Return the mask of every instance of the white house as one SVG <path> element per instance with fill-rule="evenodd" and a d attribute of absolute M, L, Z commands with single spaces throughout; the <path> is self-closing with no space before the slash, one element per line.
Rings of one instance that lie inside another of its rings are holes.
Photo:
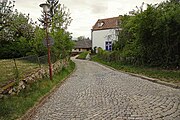
<path fill-rule="evenodd" d="M 111 51 L 112 49 L 112 43 L 119 38 L 117 38 L 117 34 L 119 33 L 119 23 L 120 17 L 114 17 L 112 18 L 100 19 L 96 22 L 91 31 L 92 47 L 94 50 L 94 47 L 100 47 L 105 50 Z"/>

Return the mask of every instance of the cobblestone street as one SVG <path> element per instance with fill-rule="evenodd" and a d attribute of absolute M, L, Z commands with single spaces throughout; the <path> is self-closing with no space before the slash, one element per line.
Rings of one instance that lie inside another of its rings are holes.
<path fill-rule="evenodd" d="M 53 93 L 49 99 L 39 108 L 31 118 L 33 120 L 180 120 L 180 89 L 176 89 L 155 83 L 136 77 L 127 74 L 112 70 L 97 63 L 89 61 L 81 60 L 74 60 L 77 66 L 77 70 L 60 86 L 57 91 Z"/>

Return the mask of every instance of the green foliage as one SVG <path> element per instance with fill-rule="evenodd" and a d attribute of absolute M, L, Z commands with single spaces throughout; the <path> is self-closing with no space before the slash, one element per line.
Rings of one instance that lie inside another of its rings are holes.
<path fill-rule="evenodd" d="M 43 55 L 47 54 L 47 48 L 42 44 L 44 39 L 45 39 L 45 33 L 43 29 L 38 27 L 35 28 L 34 36 L 30 43 L 30 47 L 31 45 L 32 47 L 31 51 L 27 53 L 27 55 L 31 55 L 35 54 L 39 56 L 43 56 Z"/>
<path fill-rule="evenodd" d="M 53 37 L 55 41 L 55 43 L 53 47 L 52 46 L 52 51 L 56 56 L 58 58 L 63 58 L 69 55 L 70 55 L 70 53 L 74 45 L 73 41 L 72 40 L 71 33 L 70 33 L 67 31 L 66 30 L 67 28 L 70 24 L 72 20 L 70 16 L 70 14 L 68 10 L 67 12 L 65 6 L 63 6 L 59 4 L 58 3 L 56 10 L 56 11 L 53 17 L 51 34 Z"/>
<path fill-rule="evenodd" d="M 50 4 L 50 16 L 52 19 L 54 15 L 57 11 L 57 7 L 59 0 L 47 0 L 47 3 Z"/>
<path fill-rule="evenodd" d="M 130 64 L 128 64 L 124 62 L 118 61 L 119 62 L 115 61 L 105 61 L 105 60 L 100 58 L 97 56 L 93 56 L 92 59 L 94 61 L 110 66 L 118 70 L 122 70 L 121 71 L 133 73 L 147 76 L 154 78 L 160 79 L 160 80 L 177 84 L 178 85 L 180 81 L 180 71 L 169 70 L 165 70 L 157 68 L 148 67 L 142 66 L 137 66 Z"/>
<path fill-rule="evenodd" d="M 21 92 L 17 95 L 8 97 L 3 99 L 0 99 L 0 119 L 3 120 L 14 120 L 21 117 L 25 112 L 32 107 L 45 95 L 51 91 L 54 87 L 59 85 L 61 81 L 67 77 L 74 69 L 76 64 L 71 61 L 69 65 L 56 75 L 54 76 L 53 81 L 51 81 L 48 79 L 43 79 L 29 85 L 25 90 Z"/>
<path fill-rule="evenodd" d="M 0 31 L 5 28 L 9 26 L 10 26 L 11 22 L 10 24 L 11 20 L 12 17 L 11 16 L 13 11 L 12 10 L 14 7 L 14 0 L 13 2 L 9 1 L 0 1 Z"/>
<path fill-rule="evenodd" d="M 86 57 L 89 52 L 87 51 L 80 53 L 78 57 L 76 58 L 81 59 L 86 59 Z"/>
<path fill-rule="evenodd" d="M 72 18 L 70 16 L 69 10 L 67 10 L 65 6 L 60 4 L 58 4 L 56 8 L 56 11 L 54 15 L 53 14 L 52 23 L 52 29 L 51 31 L 53 35 L 56 33 L 53 33 L 62 29 L 65 30 L 67 30 L 68 26 L 71 24 L 72 20 Z"/>
<path fill-rule="evenodd" d="M 180 2 L 176 0 L 173 0 L 169 1 L 163 2 L 158 5 L 148 5 L 146 10 L 145 11 L 139 10 L 132 16 L 126 16 L 128 15 L 123 16 L 121 24 L 122 31 L 120 31 L 119 38 L 119 39 L 115 44 L 115 50 L 118 50 L 122 56 L 123 57 L 135 57 L 138 63 L 140 64 L 154 66 L 172 67 L 176 67 L 180 66 L 180 30 L 179 32 L 180 26 Z"/>
<path fill-rule="evenodd" d="M 78 41 L 83 40 L 87 39 L 86 38 L 85 36 L 81 36 L 77 37 L 77 39 Z"/>
<path fill-rule="evenodd" d="M 13 1 L 13 6 L 11 1 L 7 2 L 8 3 L 1 1 L 3 2 L 0 2 L 1 7 L 0 14 L 2 14 L 2 16 L 0 18 L 0 59 L 5 58 L 10 58 L 26 56 L 26 53 L 30 51 L 31 51 L 31 47 L 29 44 L 30 40 L 33 38 L 34 34 L 33 24 L 28 15 L 27 16 L 21 13 L 17 12 L 17 10 L 14 12 L 13 13 L 14 3 Z"/>
<path fill-rule="evenodd" d="M 106 61 L 110 61 L 111 57 L 110 59 L 111 52 L 108 51 L 104 51 L 103 49 L 99 47 L 98 50 L 97 56 L 98 54 L 98 56 Z"/>
<path fill-rule="evenodd" d="M 55 43 L 53 47 L 52 46 L 52 51 L 56 56 L 58 58 L 63 58 L 68 55 L 70 55 L 71 49 L 72 51 L 73 45 L 74 45 L 72 39 L 71 41 L 71 37 L 69 33 L 70 32 L 66 32 L 62 29 L 55 33 L 54 36 L 53 35 L 55 42 Z"/>
<path fill-rule="evenodd" d="M 12 2 L 9 0 L 9 2 L 0 2 L 0 55 L 0 59 L 4 59 L 21 57 L 29 55 L 36 55 L 41 56 L 47 54 L 47 48 L 43 46 L 42 42 L 45 38 L 45 30 L 39 27 L 29 18 L 29 14 L 27 15 L 20 13 L 16 10 L 17 11 L 13 11 L 14 6 L 14 2 Z M 58 0 L 52 1 L 48 0 L 47 3 L 49 3 L 51 7 L 50 8 L 50 13 L 47 14 L 50 15 L 48 22 L 49 20 L 50 33 L 49 33 L 53 38 L 55 42 L 54 46 L 52 48 L 52 52 L 55 54 L 56 58 L 63 58 L 70 54 L 71 51 L 74 44 L 71 40 L 72 39 L 71 35 L 67 30 L 67 28 L 70 24 L 72 20 L 69 11 L 66 11 L 66 7 L 59 4 L 58 5 Z M 43 20 L 40 21 L 45 25 Z M 44 13 L 42 16 L 43 16 L 44 19 Z"/>

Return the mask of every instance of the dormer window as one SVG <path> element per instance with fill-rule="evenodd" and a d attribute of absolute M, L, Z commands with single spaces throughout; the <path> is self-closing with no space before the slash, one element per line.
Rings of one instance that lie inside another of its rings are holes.
<path fill-rule="evenodd" d="M 103 22 L 98 22 L 98 27 L 101 27 L 105 24 Z"/>

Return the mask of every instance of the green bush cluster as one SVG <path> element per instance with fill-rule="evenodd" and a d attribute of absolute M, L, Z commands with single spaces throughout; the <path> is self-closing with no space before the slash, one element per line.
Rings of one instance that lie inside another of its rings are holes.
<path fill-rule="evenodd" d="M 12 0 L 6 0 L 8 1 L 4 1 L 0 2 L 0 7 L 1 5 L 0 12 L 0 59 L 18 58 L 30 55 L 35 55 L 42 56 L 47 54 L 47 47 L 46 47 L 42 44 L 46 37 L 45 29 L 44 28 L 44 15 L 42 15 L 43 18 L 38 20 L 43 23 L 41 28 L 37 23 L 38 22 L 33 22 L 29 15 L 30 14 L 26 15 L 17 11 L 18 10 L 13 10 L 15 5 L 15 0 L 13 3 Z M 53 39 L 54 40 L 54 44 L 51 48 L 52 53 L 58 58 L 65 58 L 68 54 L 69 56 L 73 46 L 73 45 L 71 33 L 67 31 L 67 29 L 70 24 L 72 20 L 69 11 L 67 11 L 65 6 L 60 4 L 58 1 L 51 3 L 53 4 L 55 3 L 55 5 L 51 5 L 50 13 L 47 14 L 52 16 L 47 17 L 52 22 L 48 24 L 48 28 L 50 29 L 49 34 Z M 49 0 L 46 1 L 49 2 Z M 51 11 L 53 10 L 54 12 Z"/>
<path fill-rule="evenodd" d="M 145 65 L 162 67 L 169 68 L 174 68 L 178 68 L 180 65 L 180 9 L 180 4 L 179 0 L 171 0 L 155 5 L 148 5 L 146 10 L 142 11 L 142 7 L 138 10 L 135 12 L 133 16 L 129 16 L 125 15 L 121 17 L 121 23 L 120 28 L 122 28 L 119 35 L 119 39 L 114 45 L 114 50 L 117 52 L 110 53 L 113 55 L 110 59 L 119 55 L 120 55 L 124 58 L 127 58 L 134 62 L 134 64 L 138 64 Z"/>
<path fill-rule="evenodd" d="M 107 62 L 112 62 L 112 61 L 117 63 L 121 62 L 122 63 L 135 64 L 136 59 L 134 58 L 136 57 L 128 56 L 130 57 L 125 56 L 119 51 L 111 51 L 113 52 L 106 51 L 101 48 L 98 48 L 98 51 L 97 56 L 101 59 Z"/>

